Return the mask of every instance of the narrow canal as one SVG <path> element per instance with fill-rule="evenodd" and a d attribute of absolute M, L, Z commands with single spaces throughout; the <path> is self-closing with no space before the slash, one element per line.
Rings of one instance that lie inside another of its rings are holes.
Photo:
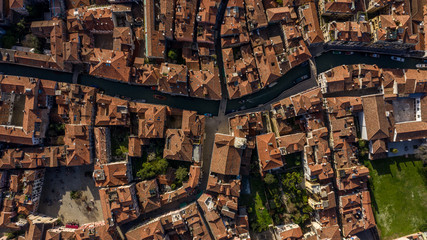
<path fill-rule="evenodd" d="M 131 85 L 124 83 L 115 82 L 87 75 L 81 75 L 79 79 L 79 83 L 85 85 L 98 87 L 103 90 L 106 94 L 114 96 L 124 96 L 136 100 L 144 100 L 148 103 L 161 104 L 176 108 L 180 108 L 198 111 L 199 114 L 210 113 L 214 115 L 218 114 L 219 101 L 208 100 L 181 96 L 173 96 L 161 93 L 148 87 Z M 227 113 L 232 111 L 252 108 L 269 101 L 275 98 L 281 93 L 295 84 L 295 81 L 305 75 L 310 75 L 310 65 L 306 64 L 292 69 L 278 80 L 278 83 L 272 87 L 268 87 L 250 95 L 237 99 L 228 101 L 226 111 Z M 391 60 L 390 56 L 383 55 L 379 58 L 373 58 L 364 53 L 354 53 L 353 55 L 337 54 L 333 54 L 333 52 L 327 52 L 315 58 L 317 72 L 320 73 L 339 65 L 346 64 L 376 64 L 382 68 L 415 68 L 415 64 L 423 62 L 419 59 L 407 58 L 404 63 Z M 28 76 L 71 83 L 72 81 L 72 74 L 49 70 L 4 63 L 0 63 L 0 72 L 10 75 Z M 166 97 L 162 100 L 153 96 L 160 95 Z"/>

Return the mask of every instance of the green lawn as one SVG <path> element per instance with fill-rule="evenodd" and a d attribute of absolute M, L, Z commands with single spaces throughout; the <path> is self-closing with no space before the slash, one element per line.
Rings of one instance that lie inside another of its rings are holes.
<path fill-rule="evenodd" d="M 264 190 L 264 185 L 262 181 L 259 176 L 255 176 L 251 175 L 250 179 L 251 195 L 246 194 L 242 194 L 239 200 L 241 201 L 240 205 L 246 205 L 249 215 L 250 226 L 253 231 L 257 232 L 261 232 L 267 230 L 269 225 L 273 223 L 272 219 L 266 207 L 266 200 Z"/>
<path fill-rule="evenodd" d="M 382 239 L 392 239 L 422 230 L 426 231 L 427 221 L 427 176 L 422 167 L 422 162 L 413 158 L 395 157 L 397 158 L 391 158 L 379 160 L 375 160 L 371 162 L 365 160 L 365 165 L 369 166 L 371 178 L 370 181 L 370 186 L 372 201 L 375 217 Z"/>

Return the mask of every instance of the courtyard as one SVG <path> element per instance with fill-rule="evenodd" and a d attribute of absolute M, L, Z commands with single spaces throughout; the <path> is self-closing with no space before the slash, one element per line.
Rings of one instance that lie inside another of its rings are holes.
<path fill-rule="evenodd" d="M 401 122 L 413 121 L 416 119 L 415 112 L 415 99 L 411 98 L 398 98 L 394 100 L 393 101 L 393 109 L 395 121 L 398 123 Z"/>
<path fill-rule="evenodd" d="M 365 164 L 370 170 L 370 188 L 372 200 L 372 205 L 377 225 L 380 233 L 381 239 L 392 239 L 420 231 L 426 231 L 427 221 L 427 179 L 426 170 L 422 168 L 422 161 L 413 158 L 396 157 L 370 161 L 366 160 Z"/>
<path fill-rule="evenodd" d="M 99 194 L 92 178 L 93 166 L 88 166 L 48 168 L 46 170 L 42 194 L 38 211 L 43 214 L 53 217 L 59 217 L 63 223 L 69 223 L 71 222 L 81 224 L 103 220 Z M 79 199 L 71 199 L 71 192 L 78 192 L 82 194 Z"/>

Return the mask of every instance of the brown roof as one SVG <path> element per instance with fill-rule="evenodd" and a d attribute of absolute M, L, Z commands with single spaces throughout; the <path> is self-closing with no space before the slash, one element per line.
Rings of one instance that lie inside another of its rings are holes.
<path fill-rule="evenodd" d="M 65 128 L 65 135 L 64 140 L 66 147 L 67 153 L 65 166 L 75 166 L 87 164 L 91 164 L 92 160 L 89 138 L 90 131 L 89 130 L 89 126 L 79 125 L 67 124 Z"/>
<path fill-rule="evenodd" d="M 216 133 L 215 138 L 213 150 L 210 171 L 216 173 L 227 175 L 239 175 L 240 169 L 241 158 L 241 154 L 240 150 L 235 147 L 235 137 L 218 133 Z"/>
<path fill-rule="evenodd" d="M 274 133 L 267 133 L 269 134 L 258 135 L 256 138 L 259 162 L 260 162 L 261 171 L 266 171 L 277 168 L 281 167 L 284 165 L 282 159 L 280 151 L 277 145 L 276 139 Z"/>
<path fill-rule="evenodd" d="M 125 52 L 110 50 L 94 48 L 90 58 L 91 65 L 90 66 L 89 74 L 94 75 L 100 77 L 107 78 L 119 81 L 128 82 L 130 81 L 130 67 L 127 66 L 128 57 Z"/>
<path fill-rule="evenodd" d="M 280 21 L 291 22 L 297 18 L 297 16 L 293 8 L 292 8 L 285 6 L 284 7 L 270 8 L 266 10 L 267 18 L 268 22 L 273 22 Z"/>
<path fill-rule="evenodd" d="M 145 110 L 144 117 L 139 117 L 138 132 L 138 136 L 141 138 L 162 138 L 164 137 L 166 117 L 166 106 L 143 105 Z"/>
<path fill-rule="evenodd" d="M 53 146 L 51 147 L 32 148 L 18 149 L 9 149 L 3 150 L 0 154 L 1 155 L 0 162 L 0 169 L 25 168 L 50 167 L 55 167 L 59 166 L 59 161 L 64 162 L 66 153 L 65 146 Z"/>
<path fill-rule="evenodd" d="M 195 188 L 199 183 L 201 172 L 201 168 L 200 166 L 192 165 L 191 164 L 189 174 L 188 187 L 193 188 Z"/>
<path fill-rule="evenodd" d="M 102 94 L 97 94 L 96 97 L 97 106 L 97 110 L 95 122 L 95 125 L 99 126 L 106 125 L 125 125 L 125 126 L 129 124 L 128 101 L 118 98 Z"/>
<path fill-rule="evenodd" d="M 223 179 L 221 181 L 217 176 L 211 175 L 210 175 L 208 180 L 208 184 L 206 190 L 212 192 L 213 192 L 227 196 L 231 196 L 238 197 L 240 196 L 241 184 L 240 180 L 231 180 L 227 181 Z"/>
<path fill-rule="evenodd" d="M 191 162 L 193 153 L 193 145 L 191 139 L 185 134 L 183 130 L 179 129 L 168 129 L 166 132 L 166 137 L 165 141 L 166 141 L 165 147 L 163 153 L 163 157 L 167 159 L 183 161 L 187 161 Z"/>
<path fill-rule="evenodd" d="M 286 154 L 289 154 L 303 151 L 305 143 L 306 143 L 305 133 L 297 133 L 295 134 L 285 135 L 277 138 L 277 143 L 278 141 L 279 148 L 283 148 L 286 150 Z"/>
<path fill-rule="evenodd" d="M 427 122 L 418 122 L 414 121 L 412 122 L 407 122 L 397 123 L 394 125 L 395 129 L 394 134 L 393 141 L 402 141 L 420 139 L 425 139 L 427 135 Z"/>
<path fill-rule="evenodd" d="M 126 233 L 126 238 L 129 240 L 163 240 L 165 237 L 165 232 L 161 223 L 160 220 L 156 220 L 149 223 L 134 229 Z"/>
<path fill-rule="evenodd" d="M 131 179 L 131 174 L 130 169 L 128 169 L 128 162 L 113 162 L 115 163 L 101 164 L 96 164 L 94 168 L 93 177 L 95 181 L 95 185 L 98 187 L 116 186 L 128 184 Z"/>
<path fill-rule="evenodd" d="M 118 224 L 126 223 L 135 219 L 140 215 L 140 211 L 136 200 L 135 187 L 135 183 L 130 185 L 110 188 L 101 188 L 99 191 L 104 220 L 109 224 L 112 220 Z"/>
<path fill-rule="evenodd" d="M 383 95 L 373 95 L 367 96 L 362 97 L 366 127 L 367 131 L 367 136 L 368 140 L 375 140 L 384 138 L 388 138 L 389 134 L 389 123 L 386 117 L 385 112 L 384 100 Z"/>
<path fill-rule="evenodd" d="M 250 32 L 251 31 L 258 28 L 266 27 L 268 24 L 263 4 L 255 0 L 245 0 L 246 16 Z"/>
<path fill-rule="evenodd" d="M 335 34 L 334 39 L 340 41 L 346 41 L 365 42 L 369 42 L 371 41 L 371 37 L 370 28 L 369 22 L 354 22 L 350 21 L 344 22 L 337 22 L 333 21 L 335 22 L 330 23 L 328 27 L 330 32 L 333 32 L 329 34 Z"/>
<path fill-rule="evenodd" d="M 182 95 L 188 95 L 187 86 L 187 67 L 184 65 L 175 64 L 167 63 L 162 63 L 160 68 L 159 91 Z"/>
<path fill-rule="evenodd" d="M 216 100 L 221 100 L 221 90 L 219 77 L 217 73 L 213 73 L 206 70 L 194 71 L 190 70 L 189 73 L 189 80 L 190 96 L 196 97 L 205 98 Z"/>
<path fill-rule="evenodd" d="M 150 180 L 139 182 L 135 185 L 136 188 L 136 192 L 140 203 L 142 213 L 147 213 L 161 207 L 161 205 L 158 186 L 156 178 L 152 180 Z"/>
<path fill-rule="evenodd" d="M 310 44 L 322 42 L 324 41 L 324 38 L 321 30 L 320 27 L 317 10 L 316 11 L 316 6 L 314 2 L 309 2 L 308 4 L 299 7 L 300 15 L 299 13 L 300 21 L 300 25 L 303 26 L 303 36 L 306 41 Z"/>
<path fill-rule="evenodd" d="M 183 110 L 182 115 L 182 125 L 181 127 L 185 134 L 190 134 L 190 136 L 199 137 L 203 135 L 204 134 L 205 126 L 205 116 L 201 115 L 198 115 L 196 111 Z"/>

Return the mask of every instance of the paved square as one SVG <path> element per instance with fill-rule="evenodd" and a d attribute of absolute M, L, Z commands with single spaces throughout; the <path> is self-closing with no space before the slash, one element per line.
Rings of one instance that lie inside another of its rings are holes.
<path fill-rule="evenodd" d="M 42 194 L 38 211 L 46 215 L 54 217 L 59 217 L 65 223 L 72 221 L 81 224 L 103 220 L 102 212 L 98 190 L 95 186 L 91 175 L 93 171 L 93 166 L 91 166 L 46 168 L 45 178 L 43 188 Z M 78 200 L 71 199 L 70 192 L 74 190 L 75 191 L 79 190 L 82 191 L 82 197 Z"/>

